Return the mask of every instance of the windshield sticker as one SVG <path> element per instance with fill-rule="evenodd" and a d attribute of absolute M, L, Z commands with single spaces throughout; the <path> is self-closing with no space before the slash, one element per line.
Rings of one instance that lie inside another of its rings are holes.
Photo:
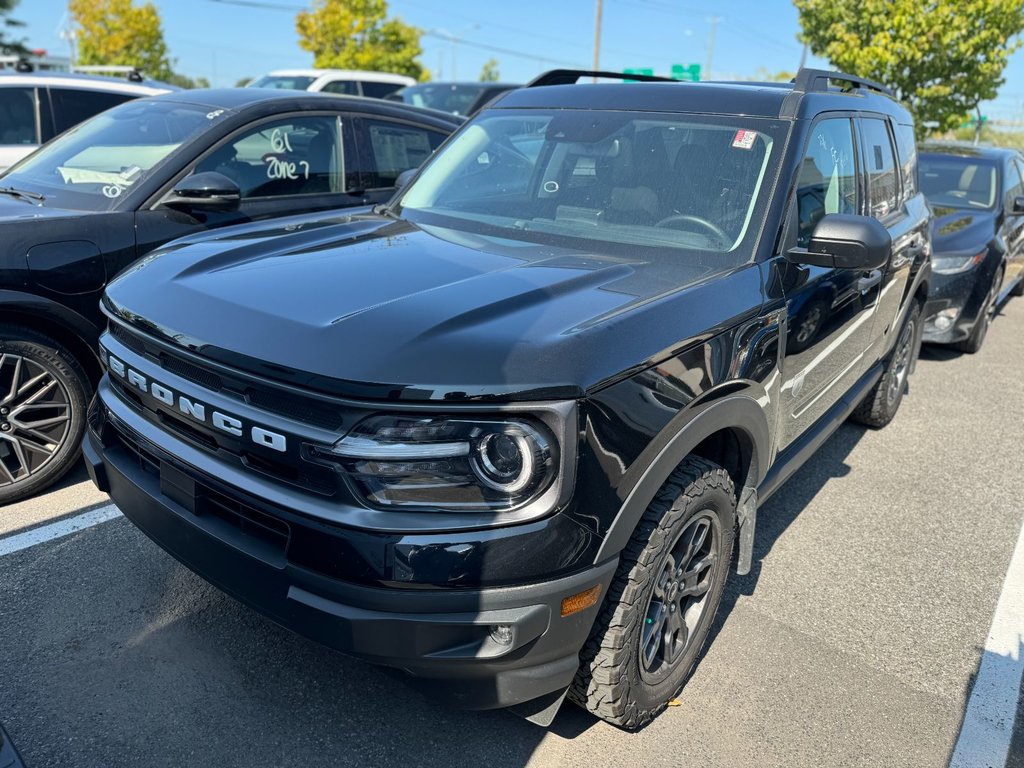
<path fill-rule="evenodd" d="M 732 148 L 739 148 L 747 150 L 751 149 L 758 135 L 756 131 L 740 129 L 736 133 L 732 143 Z"/>
<path fill-rule="evenodd" d="M 210 112 L 205 115 L 208 120 L 212 120 L 223 114 L 226 111 L 223 109 L 219 109 Z"/>

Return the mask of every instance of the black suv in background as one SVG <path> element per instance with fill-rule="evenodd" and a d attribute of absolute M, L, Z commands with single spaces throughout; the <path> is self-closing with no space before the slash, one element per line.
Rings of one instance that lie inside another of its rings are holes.
<path fill-rule="evenodd" d="M 922 189 L 934 213 L 932 229 L 932 285 L 924 316 L 924 341 L 952 345 L 965 352 L 974 353 L 980 350 L 997 307 L 1010 295 L 1024 296 L 1024 159 L 1017 150 L 976 146 L 928 144 L 921 147 L 919 170 Z"/>
<path fill-rule="evenodd" d="M 556 71 L 500 98 L 453 136 L 391 204 L 331 225 L 251 226 L 183 239 L 153 253 L 108 286 L 103 303 L 110 322 L 100 350 L 107 369 L 90 415 L 85 454 L 94 480 L 138 527 L 187 566 L 288 627 L 355 656 L 400 669 L 465 708 L 508 707 L 538 722 L 549 722 L 565 695 L 617 726 L 635 729 L 658 714 L 689 676 L 718 606 L 735 548 L 740 573 L 750 569 L 757 507 L 849 416 L 879 428 L 896 414 L 918 351 L 921 307 L 927 296 L 929 210 L 918 189 L 912 117 L 880 87 L 848 75 L 804 69 L 792 85 L 655 82 L 575 84 L 586 72 Z"/>

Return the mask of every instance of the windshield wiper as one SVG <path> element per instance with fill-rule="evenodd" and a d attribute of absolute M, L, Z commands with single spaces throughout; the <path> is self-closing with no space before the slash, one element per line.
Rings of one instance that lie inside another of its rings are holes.
<path fill-rule="evenodd" d="M 20 190 L 13 187 L 0 187 L 0 193 L 37 202 L 42 202 L 46 199 L 44 195 L 34 192 L 26 190 Z"/>

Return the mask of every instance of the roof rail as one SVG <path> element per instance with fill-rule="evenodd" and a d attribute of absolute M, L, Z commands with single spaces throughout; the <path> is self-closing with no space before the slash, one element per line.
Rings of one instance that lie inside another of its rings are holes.
<path fill-rule="evenodd" d="M 536 78 L 525 85 L 526 88 L 543 86 L 574 84 L 582 77 L 588 77 L 647 82 L 684 82 L 671 78 L 651 75 L 619 73 L 615 72 L 567 69 L 555 69 L 541 74 Z"/>
<path fill-rule="evenodd" d="M 72 67 L 72 71 L 78 73 L 103 75 L 101 74 L 118 75 L 122 75 L 128 80 L 132 82 L 143 82 L 143 74 L 135 67 L 127 65 L 85 65 Z"/>
<path fill-rule="evenodd" d="M 830 81 L 850 82 L 854 87 L 871 90 L 894 97 L 892 90 L 881 84 L 867 79 L 841 72 L 825 70 L 801 68 L 793 81 L 793 91 L 809 92 L 828 91 Z"/>

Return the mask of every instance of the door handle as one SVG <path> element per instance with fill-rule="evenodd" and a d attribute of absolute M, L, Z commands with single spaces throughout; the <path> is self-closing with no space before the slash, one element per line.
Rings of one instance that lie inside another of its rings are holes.
<path fill-rule="evenodd" d="M 872 270 L 858 279 L 857 284 L 857 288 L 861 293 L 865 293 L 879 284 L 882 278 L 882 272 L 879 270 Z"/>

